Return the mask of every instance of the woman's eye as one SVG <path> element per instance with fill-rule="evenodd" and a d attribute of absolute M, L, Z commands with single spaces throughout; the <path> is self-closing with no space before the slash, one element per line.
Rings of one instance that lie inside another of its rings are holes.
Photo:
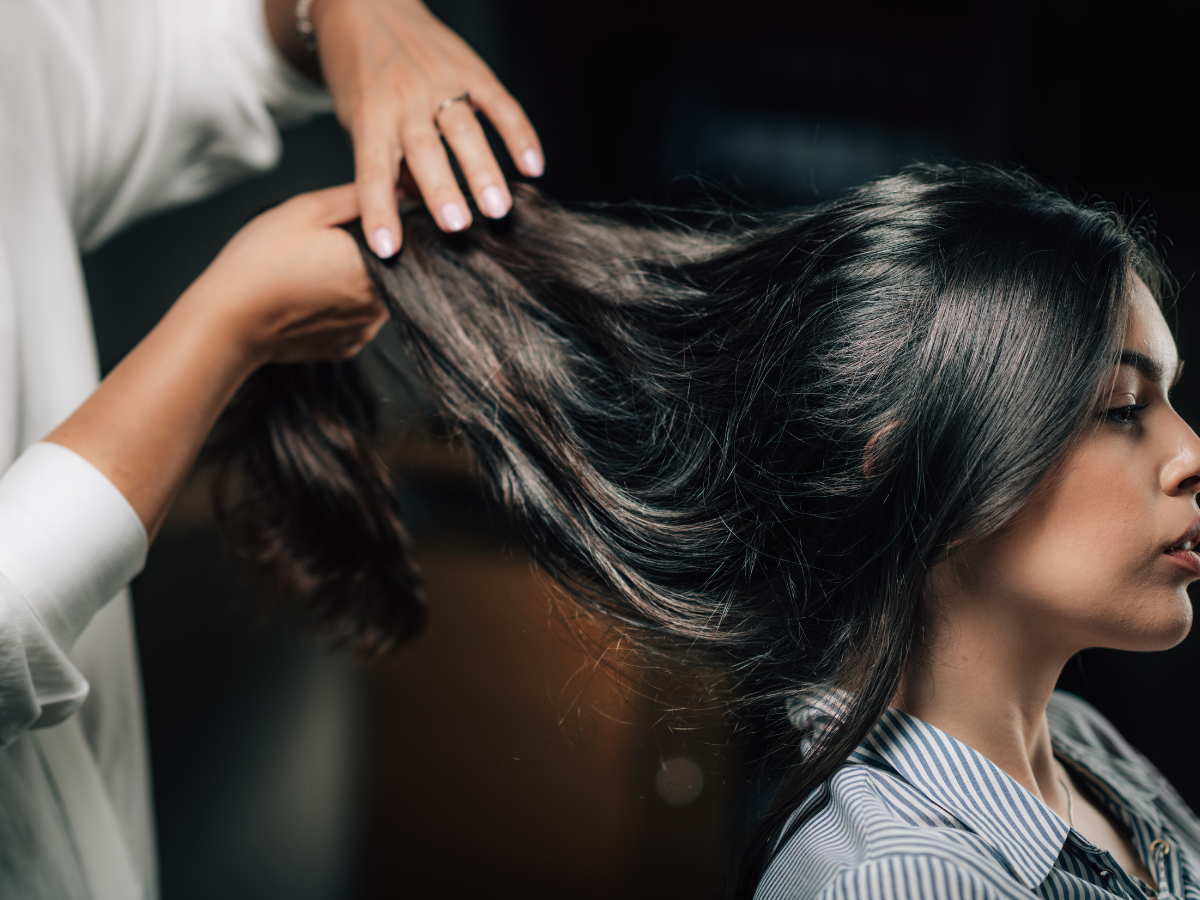
<path fill-rule="evenodd" d="M 1126 425 L 1136 424 L 1138 419 L 1137 413 L 1147 408 L 1148 404 L 1141 404 L 1139 405 L 1128 405 L 1110 408 L 1105 411 L 1104 416 L 1106 420 L 1117 424 Z"/>

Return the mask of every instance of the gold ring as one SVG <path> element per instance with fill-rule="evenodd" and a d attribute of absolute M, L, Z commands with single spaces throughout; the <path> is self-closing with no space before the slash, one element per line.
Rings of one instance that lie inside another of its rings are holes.
<path fill-rule="evenodd" d="M 469 106 L 471 101 L 469 92 L 465 91 L 460 95 L 446 98 L 439 103 L 434 112 L 435 119 L 442 112 L 457 102 L 466 102 Z"/>

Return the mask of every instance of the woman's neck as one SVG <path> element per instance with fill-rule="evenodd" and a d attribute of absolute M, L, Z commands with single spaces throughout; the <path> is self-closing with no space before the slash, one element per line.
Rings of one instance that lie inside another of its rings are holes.
<path fill-rule="evenodd" d="M 1076 648 L 1064 642 L 1064 629 L 1047 622 L 1034 622 L 1008 602 L 959 585 L 942 583 L 938 592 L 939 623 L 922 663 L 909 669 L 892 705 L 934 726 L 981 753 L 1098 846 L 1108 850 L 1125 870 L 1153 886 L 1155 880 L 1135 851 L 1127 832 L 1094 801 L 1068 786 L 1072 778 L 1054 755 L 1045 711 L 1062 668 Z"/>
<path fill-rule="evenodd" d="M 976 750 L 1053 808 L 1057 773 L 1053 765 L 1053 754 L 1045 711 L 1057 677 L 1029 679 L 1000 667 L 992 667 L 985 661 L 968 653 L 959 652 L 952 663 L 931 656 L 929 665 L 907 675 L 893 702 L 894 706 L 934 726 Z"/>
<path fill-rule="evenodd" d="M 905 677 L 892 705 L 933 725 L 981 753 L 1066 818 L 1066 795 L 1059 784 L 1061 770 L 1055 764 L 1045 711 L 1061 670 L 1073 651 L 1045 640 L 1045 634 L 1030 633 L 1029 623 L 1005 608 L 957 585 L 941 584 L 938 591 L 938 627 L 920 665 L 914 665 Z"/>

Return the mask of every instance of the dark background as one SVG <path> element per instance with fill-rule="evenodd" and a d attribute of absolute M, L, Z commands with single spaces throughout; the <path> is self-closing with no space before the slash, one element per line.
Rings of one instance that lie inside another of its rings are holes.
<path fill-rule="evenodd" d="M 481 505 L 468 469 L 447 450 L 408 439 L 394 453 L 434 596 L 434 628 L 410 654 L 383 667 L 354 668 L 283 619 L 261 620 L 253 587 L 219 545 L 198 486 L 184 497 L 135 590 L 159 809 L 166 900 L 196 897 L 474 896 L 723 896 L 729 847 L 744 815 L 744 770 L 718 722 L 683 732 L 653 703 L 631 703 L 599 677 L 577 696 L 570 688 L 588 657 L 546 612 L 545 590 Z M 1076 1 L 913 4 L 620 1 L 586 5 L 530 0 L 443 0 L 431 6 L 477 48 L 524 105 L 542 137 L 548 161 L 543 188 L 562 200 L 647 200 L 674 203 L 725 190 L 754 205 L 803 203 L 913 160 L 957 158 L 1021 165 L 1078 196 L 1097 194 L 1126 210 L 1156 214 L 1181 291 L 1173 305 L 1182 357 L 1200 356 L 1200 325 L 1193 299 L 1200 240 L 1193 140 L 1196 16 L 1191 3 L 1106 4 Z M 109 368 L 138 340 L 237 226 L 257 209 L 297 191 L 352 178 L 348 147 L 336 124 L 326 118 L 289 132 L 282 167 L 205 203 L 141 224 L 85 260 L 104 367 Z M 1063 684 L 1090 700 L 1163 770 L 1194 808 L 1200 803 L 1194 700 L 1200 667 L 1193 640 L 1153 656 L 1089 650 L 1064 675 Z M 696 801 L 672 807 L 654 789 L 662 762 L 685 755 L 707 774 Z M 1186 375 L 1175 400 L 1186 419 L 1200 422 L 1200 389 Z M 392 421 L 416 415 L 397 395 Z"/>

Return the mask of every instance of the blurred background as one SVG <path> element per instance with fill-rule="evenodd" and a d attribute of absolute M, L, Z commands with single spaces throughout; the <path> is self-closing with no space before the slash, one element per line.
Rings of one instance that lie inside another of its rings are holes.
<path fill-rule="evenodd" d="M 422 406 L 384 380 L 391 465 L 399 480 L 431 597 L 431 626 L 416 644 L 386 663 L 356 667 L 282 615 L 264 615 L 254 586 L 222 544 L 209 512 L 203 475 L 191 481 L 133 588 L 148 707 L 165 899 L 506 897 L 722 897 L 747 808 L 749 763 L 717 716 L 674 716 L 687 696 L 642 696 L 637 670 L 598 666 L 586 627 L 572 621 L 482 497 L 465 460 L 446 444 L 421 433 Z M 1198 357 L 1200 322 L 1193 301 L 1200 233 L 1191 123 L 1195 113 L 1195 5 L 1181 1 L 1121 5 L 1074 0 L 916 4 L 616 0 L 594 5 L 528 0 L 439 0 L 429 5 L 479 51 L 524 105 L 543 138 L 548 166 L 541 185 L 559 199 L 682 203 L 700 194 L 730 194 L 761 207 L 803 203 L 913 160 L 957 158 L 1022 165 L 1077 195 L 1098 194 L 1128 211 L 1154 211 L 1182 288 L 1175 311 L 1182 356 Z M 207 202 L 142 223 L 85 259 L 104 368 L 119 361 L 248 216 L 287 195 L 353 178 L 348 143 L 328 117 L 288 131 L 281 167 Z M 1167 774 L 1194 808 L 1200 804 L 1195 715 L 1189 703 L 1200 683 L 1200 657 L 1193 640 L 1154 656 L 1087 651 L 1065 672 L 1063 684 L 1093 702 Z M 1185 377 L 1176 404 L 1191 422 L 1200 422 L 1200 387 Z"/>

